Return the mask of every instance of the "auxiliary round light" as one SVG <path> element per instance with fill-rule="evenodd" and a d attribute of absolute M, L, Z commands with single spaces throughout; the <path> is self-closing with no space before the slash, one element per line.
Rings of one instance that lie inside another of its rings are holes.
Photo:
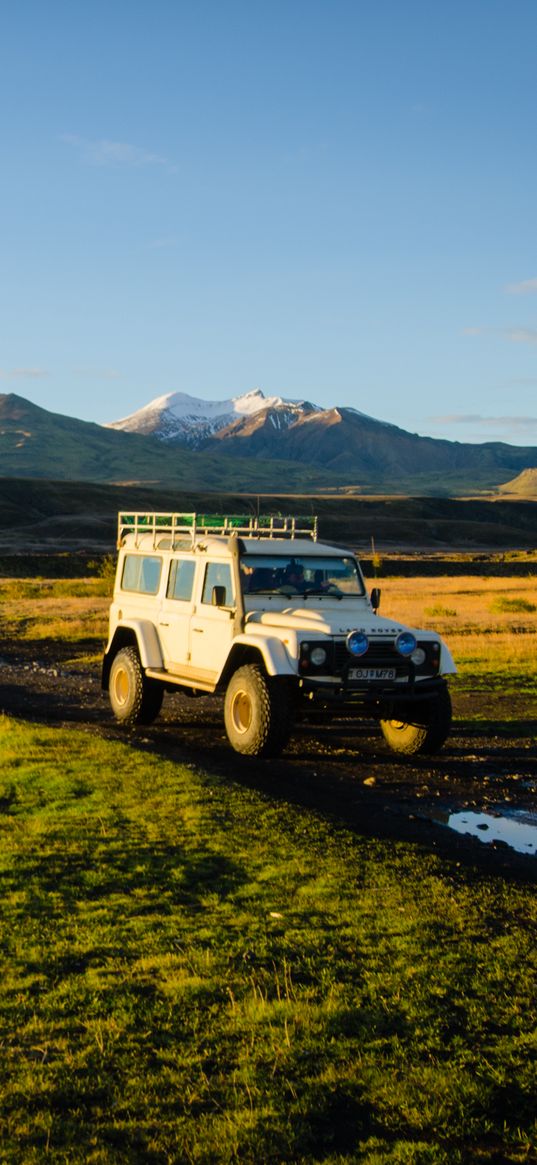
<path fill-rule="evenodd" d="M 397 637 L 395 641 L 395 648 L 403 657 L 410 657 L 416 649 L 417 645 L 416 639 L 412 632 L 408 631 L 402 631 Z"/>
<path fill-rule="evenodd" d="M 327 658 L 327 653 L 324 647 L 316 646 L 311 650 L 310 655 L 311 662 L 316 666 L 319 666 L 325 663 Z"/>
<path fill-rule="evenodd" d="M 422 647 L 418 647 L 412 652 L 411 657 L 413 663 L 417 666 L 421 666 L 425 661 L 426 658 L 426 654 Z"/>
<path fill-rule="evenodd" d="M 369 641 L 367 636 L 363 632 L 356 630 L 349 632 L 346 642 L 348 651 L 354 656 L 359 657 L 365 654 L 369 646 Z"/>

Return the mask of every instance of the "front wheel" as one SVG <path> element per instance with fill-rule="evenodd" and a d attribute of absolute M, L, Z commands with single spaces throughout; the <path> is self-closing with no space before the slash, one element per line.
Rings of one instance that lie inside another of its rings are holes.
<path fill-rule="evenodd" d="M 249 756 L 276 756 L 281 752 L 289 738 L 292 723 L 290 694 L 285 680 L 269 677 L 256 665 L 244 665 L 231 676 L 226 692 L 224 706 L 224 717 L 227 736 L 235 751 Z"/>
<path fill-rule="evenodd" d="M 415 708 L 410 708 L 408 704 L 402 705 L 397 710 L 401 718 L 381 719 L 380 724 L 385 741 L 394 752 L 404 754 L 435 753 L 442 747 L 450 732 L 452 716 L 451 701 L 448 687 L 444 685 L 435 697 L 429 700 L 417 703 Z"/>
<path fill-rule="evenodd" d="M 149 724 L 156 718 L 162 705 L 163 695 L 163 686 L 156 681 L 148 680 L 144 674 L 137 651 L 134 647 L 126 647 L 118 651 L 111 665 L 109 683 L 109 694 L 111 706 L 116 719 L 129 726 L 137 724 Z"/>

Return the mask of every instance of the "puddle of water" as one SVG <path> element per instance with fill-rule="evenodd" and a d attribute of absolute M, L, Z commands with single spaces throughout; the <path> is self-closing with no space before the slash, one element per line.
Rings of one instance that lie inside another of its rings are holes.
<path fill-rule="evenodd" d="M 520 853 L 534 856 L 537 852 L 537 815 L 514 810 L 509 813 L 495 814 L 479 813 L 471 811 L 462 811 L 446 815 L 443 823 L 458 833 L 471 835 L 486 843 L 501 841 Z"/>

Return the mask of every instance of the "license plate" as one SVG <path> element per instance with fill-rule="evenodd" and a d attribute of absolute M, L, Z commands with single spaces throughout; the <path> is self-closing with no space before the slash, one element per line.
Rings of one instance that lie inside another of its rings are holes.
<path fill-rule="evenodd" d="M 350 668 L 348 674 L 349 680 L 394 680 L 396 677 L 396 668 Z"/>

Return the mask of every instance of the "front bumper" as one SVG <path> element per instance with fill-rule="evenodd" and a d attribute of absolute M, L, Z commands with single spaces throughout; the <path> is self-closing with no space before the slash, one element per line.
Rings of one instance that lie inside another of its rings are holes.
<path fill-rule="evenodd" d="M 420 679 L 409 674 L 405 679 L 399 679 L 388 683 L 372 681 L 347 683 L 342 677 L 308 677 L 300 680 L 300 690 L 305 699 L 319 705 L 352 705 L 359 706 L 373 712 L 377 711 L 385 714 L 389 709 L 404 703 L 414 703 L 434 699 L 445 685 L 444 677 L 435 677 Z"/>

